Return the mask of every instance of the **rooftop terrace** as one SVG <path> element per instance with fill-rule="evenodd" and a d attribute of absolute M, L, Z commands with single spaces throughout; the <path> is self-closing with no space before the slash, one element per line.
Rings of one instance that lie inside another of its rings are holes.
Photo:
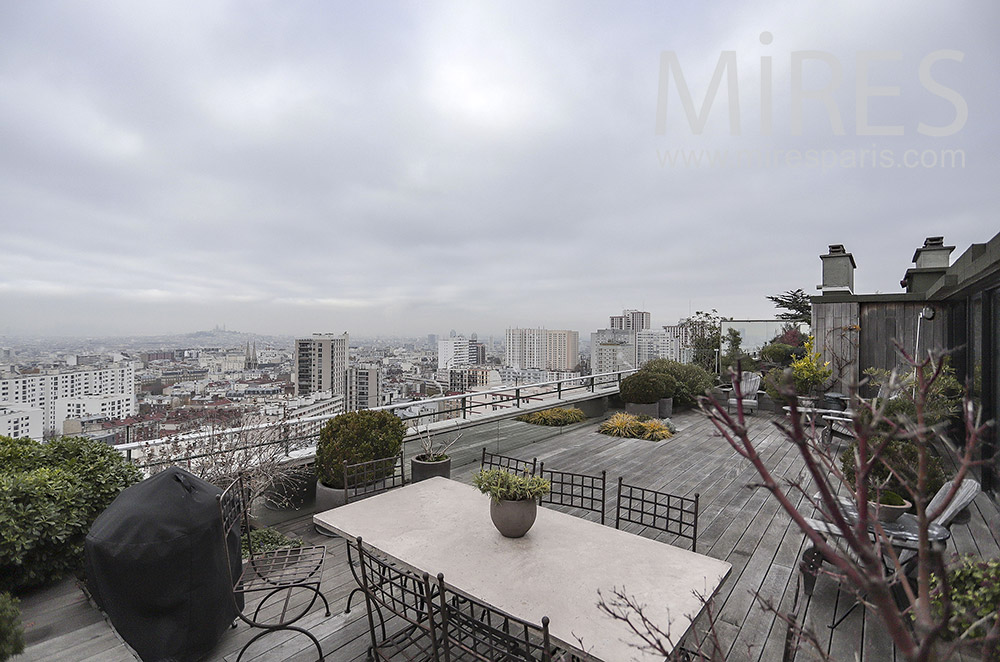
<path fill-rule="evenodd" d="M 454 479 L 469 483 L 479 464 L 479 449 L 486 445 L 491 451 L 544 461 L 551 468 L 579 472 L 608 471 L 609 484 L 622 474 L 629 483 L 681 494 L 701 493 L 698 551 L 731 563 L 734 568 L 715 599 L 717 628 L 730 660 L 781 660 L 786 629 L 783 623 L 755 603 L 754 591 L 789 610 L 797 593 L 798 563 L 805 539 L 764 489 L 746 487 L 757 479 L 754 469 L 740 459 L 701 414 L 691 410 L 673 417 L 680 431 L 673 439 L 658 443 L 599 435 L 594 419 L 565 429 L 543 428 L 511 420 L 493 422 L 465 433 L 460 450 L 452 449 Z M 136 659 L 72 579 L 24 596 L 21 603 L 29 647 L 17 660 L 113 662 Z M 368 643 L 367 621 L 363 606 L 343 615 L 347 595 L 355 585 L 347 564 L 344 542 L 315 534 L 309 514 L 304 513 L 279 527 L 311 543 L 326 544 L 329 550 L 322 584 L 334 614 L 327 619 L 318 607 L 301 623 L 319 637 L 328 660 L 363 661 Z M 839 591 L 833 579 L 821 575 L 812 598 L 805 605 L 805 618 L 835 660 L 894 660 L 894 651 L 877 618 L 864 607 L 855 609 L 836 630 L 827 627 L 854 605 L 854 595 Z M 1000 510 L 987 494 L 979 494 L 970 508 L 969 521 L 953 525 L 949 550 L 991 557 L 1000 555 Z M 797 452 L 773 426 L 774 414 L 762 413 L 748 418 L 750 433 L 767 464 L 781 477 L 796 478 L 803 467 Z M 274 634 L 251 647 L 243 659 L 296 662 L 316 659 L 308 639 Z M 243 623 L 227 632 L 207 660 L 232 662 L 251 632 Z M 614 519 L 614 491 L 608 495 L 608 522 Z M 804 650 L 798 659 L 814 658 Z M 484 526 L 490 526 L 484 509 Z"/>

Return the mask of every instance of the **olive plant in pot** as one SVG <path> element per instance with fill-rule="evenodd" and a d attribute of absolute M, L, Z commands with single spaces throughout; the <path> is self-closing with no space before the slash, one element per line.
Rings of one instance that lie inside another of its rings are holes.
<path fill-rule="evenodd" d="M 871 517 L 876 517 L 879 521 L 888 523 L 896 521 L 899 517 L 910 509 L 913 505 L 912 503 L 891 490 L 876 490 L 876 500 L 868 500 L 868 509 Z"/>
<path fill-rule="evenodd" d="M 443 439 L 437 442 L 427 426 L 422 433 L 418 427 L 415 431 L 421 446 L 421 452 L 411 459 L 411 482 L 415 483 L 436 476 L 450 478 L 451 459 L 446 452 L 461 438 L 464 432 L 460 432 L 454 439 L 447 441 Z"/>
<path fill-rule="evenodd" d="M 385 458 L 393 458 L 399 454 L 406 431 L 406 426 L 400 418 L 386 411 L 361 410 L 341 414 L 327 422 L 321 429 L 317 445 L 315 468 L 317 480 L 316 508 L 317 512 L 341 505 L 346 502 L 348 486 L 344 484 L 344 466 Z M 387 461 L 384 473 L 370 476 L 375 480 L 381 480 L 392 473 L 393 465 Z"/>
<path fill-rule="evenodd" d="M 524 536 L 534 523 L 537 512 L 537 499 L 549 493 L 550 489 L 550 482 L 538 476 L 520 475 L 501 469 L 484 470 L 473 476 L 473 483 L 481 492 L 491 497 L 490 512 L 492 523 L 504 537 L 517 538 Z"/>
<path fill-rule="evenodd" d="M 820 352 L 814 352 L 814 340 L 811 335 L 805 344 L 805 355 L 793 361 L 790 367 L 795 390 L 798 396 L 800 406 L 809 407 L 814 407 L 821 396 L 824 388 L 832 376 L 833 370 L 829 366 L 829 361 L 823 363 Z"/>

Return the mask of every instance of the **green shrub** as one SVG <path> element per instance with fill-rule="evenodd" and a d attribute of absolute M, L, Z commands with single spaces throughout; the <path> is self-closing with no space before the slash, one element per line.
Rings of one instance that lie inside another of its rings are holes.
<path fill-rule="evenodd" d="M 484 470 L 473 476 L 473 483 L 481 492 L 490 496 L 495 501 L 507 500 L 516 501 L 532 499 L 536 499 L 550 492 L 550 482 L 538 476 L 520 475 L 501 469 Z"/>
<path fill-rule="evenodd" d="M 957 563 L 947 570 L 947 582 L 952 612 L 944 637 L 947 641 L 958 638 L 974 624 L 985 618 L 985 623 L 978 626 L 968 635 L 972 638 L 983 638 L 997 617 L 997 606 L 1000 602 L 1000 558 L 985 560 L 970 555 L 959 559 Z M 931 607 L 935 618 L 943 618 L 944 612 L 943 585 L 939 577 L 932 575 L 933 587 L 931 597 Z M 1000 662 L 1000 647 L 996 647 L 990 659 L 994 662 Z"/>
<path fill-rule="evenodd" d="M 791 364 L 792 376 L 795 388 L 797 394 L 803 396 L 818 395 L 822 388 L 832 375 L 833 370 L 829 366 L 829 361 L 823 363 L 820 352 L 814 352 L 814 340 L 811 335 L 805 344 L 805 355 L 795 360 Z"/>
<path fill-rule="evenodd" d="M 387 411 L 362 410 L 342 414 L 332 419 L 321 429 L 316 451 L 316 473 L 321 482 L 330 488 L 343 488 L 343 465 L 363 462 L 390 457 L 399 453 L 406 433 L 406 425 L 400 418 Z"/>
<path fill-rule="evenodd" d="M 266 552 L 284 548 L 297 548 L 302 546 L 302 541 L 296 539 L 290 538 L 274 528 L 261 528 L 251 532 L 250 538 L 252 543 L 254 555 L 258 555 Z M 246 536 L 241 536 L 241 545 L 242 555 L 244 559 L 249 558 L 249 549 Z"/>
<path fill-rule="evenodd" d="M 676 387 L 676 382 L 666 374 L 645 370 L 641 370 L 622 380 L 619 391 L 623 400 L 628 403 L 645 404 L 653 404 L 666 397 L 673 397 L 673 394 L 667 395 L 667 391 L 672 391 L 671 386 Z"/>
<path fill-rule="evenodd" d="M 43 444 L 27 439 L 0 438 L 0 455 L 5 463 L 0 469 L 0 589 L 12 589 L 43 584 L 57 579 L 79 567 L 82 561 L 83 541 L 93 521 L 124 488 L 139 480 L 140 474 L 122 455 L 102 442 L 79 438 L 63 438 Z"/>
<path fill-rule="evenodd" d="M 640 438 L 646 440 L 655 441 L 659 441 L 667 439 L 673 436 L 673 434 L 669 427 L 662 421 L 656 419 L 641 423 L 642 432 Z"/>
<path fill-rule="evenodd" d="M 682 406 L 690 406 L 696 403 L 698 397 L 703 395 L 713 384 L 712 376 L 700 366 L 693 364 L 685 364 L 665 359 L 655 359 L 643 365 L 643 370 L 655 373 L 668 375 L 674 379 L 675 385 L 673 396 L 675 405 Z"/>
<path fill-rule="evenodd" d="M 0 593 L 0 662 L 4 661 L 23 652 L 25 645 L 23 627 L 20 616 L 19 601 L 8 593 Z"/>
<path fill-rule="evenodd" d="M 918 448 L 910 441 L 893 439 L 889 441 L 881 457 L 881 462 L 874 466 L 869 475 L 872 489 L 876 485 L 885 485 L 884 489 L 902 495 L 909 494 L 901 481 L 892 475 L 888 467 L 892 466 L 901 477 L 915 487 L 917 479 L 918 463 Z M 939 457 L 928 454 L 926 489 L 928 495 L 932 497 L 948 479 Z M 854 441 L 841 455 L 842 468 L 847 484 L 853 488 L 856 483 L 855 455 L 858 441 Z M 881 443 L 882 437 L 869 439 L 869 449 Z"/>
<path fill-rule="evenodd" d="M 528 413 L 517 417 L 516 420 L 536 425 L 551 426 L 563 426 L 581 422 L 587 418 L 583 411 L 575 407 L 567 408 L 552 408 L 540 411 Z"/>
<path fill-rule="evenodd" d="M 959 412 L 963 390 L 947 357 L 940 374 L 929 390 L 924 405 L 924 420 L 926 425 L 933 426 L 948 420 Z M 899 423 L 904 416 L 916 422 L 916 403 L 914 399 L 914 386 L 916 379 L 916 373 L 914 368 L 899 379 L 901 388 L 890 398 L 885 403 L 884 415 Z M 880 387 L 890 380 L 890 372 L 886 370 L 869 369 L 864 372 L 874 387 Z M 871 420 L 871 413 L 862 408 L 861 412 L 867 422 Z M 924 370 L 926 378 L 930 378 L 932 372 L 929 365 Z M 880 406 L 880 402 L 876 401 L 875 405 Z M 886 424 L 885 428 L 892 427 Z"/>
<path fill-rule="evenodd" d="M 797 348 L 787 344 L 774 342 L 761 348 L 761 358 L 764 360 L 782 367 L 787 367 L 794 360 L 805 352 L 796 352 Z"/>

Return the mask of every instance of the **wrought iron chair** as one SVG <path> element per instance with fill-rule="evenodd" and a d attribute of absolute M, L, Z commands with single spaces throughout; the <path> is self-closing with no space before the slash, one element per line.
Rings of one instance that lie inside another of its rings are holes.
<path fill-rule="evenodd" d="M 440 661 L 441 616 L 437 609 L 437 583 L 431 582 L 426 572 L 419 575 L 396 566 L 367 551 L 360 537 L 348 549 L 355 548 L 359 560 L 360 576 L 355 575 L 365 596 L 371 641 L 367 659 L 392 660 L 416 660 L 436 662 Z M 386 616 L 401 624 L 401 628 L 389 636 L 386 632 Z M 381 630 L 381 640 L 377 639 L 375 620 L 377 616 Z"/>
<path fill-rule="evenodd" d="M 293 624 L 310 612 L 318 597 L 326 607 L 326 616 L 330 616 L 329 604 L 319 589 L 326 550 L 325 546 L 315 546 L 281 549 L 259 553 L 254 552 L 249 516 L 249 494 L 240 475 L 217 498 L 222 526 L 222 541 L 225 546 L 230 532 L 235 526 L 241 526 L 249 552 L 249 558 L 239 567 L 227 566 L 234 587 L 232 595 L 238 617 L 252 627 L 264 629 L 243 645 L 237 658 L 238 662 L 248 647 L 263 636 L 275 631 L 286 630 L 302 633 L 308 637 L 316 647 L 321 661 L 324 657 L 319 641 L 309 631 Z M 296 588 L 312 592 L 311 599 L 301 611 L 289 614 L 290 599 Z M 274 604 L 270 598 L 284 595 L 281 610 L 276 620 L 260 620 L 264 605 Z M 245 597 L 260 594 L 260 600 L 250 618 L 244 614 L 237 596 Z"/>
<path fill-rule="evenodd" d="M 606 471 L 602 470 L 599 475 L 593 475 L 545 469 L 544 462 L 539 465 L 539 476 L 550 482 L 550 492 L 539 499 L 540 504 L 553 504 L 573 507 L 599 514 L 601 524 L 605 524 L 606 482 Z"/>
<path fill-rule="evenodd" d="M 550 662 L 553 658 L 553 651 L 548 632 L 549 617 L 543 617 L 539 625 L 511 616 L 474 598 L 458 593 L 445 584 L 443 575 L 439 573 L 437 577 L 439 608 L 442 617 L 444 659 L 448 662 L 455 660 L 489 662 L 522 662 L 537 661 Z"/>
<path fill-rule="evenodd" d="M 485 470 L 494 469 L 503 469 L 514 473 L 523 474 L 535 475 L 537 463 L 537 458 L 532 458 L 531 462 L 508 456 L 491 453 L 484 447 L 482 453 L 481 469 Z"/>
<path fill-rule="evenodd" d="M 698 526 L 699 494 L 695 494 L 693 498 L 681 496 L 630 485 L 623 482 L 623 478 L 619 476 L 615 527 L 620 529 L 623 522 L 637 524 L 692 540 L 692 551 L 696 551 Z"/>

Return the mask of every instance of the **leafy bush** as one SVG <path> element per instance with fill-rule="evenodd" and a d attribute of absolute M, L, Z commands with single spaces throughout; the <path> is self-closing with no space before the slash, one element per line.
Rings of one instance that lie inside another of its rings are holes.
<path fill-rule="evenodd" d="M 517 417 L 516 420 L 537 425 L 550 426 L 564 426 L 583 421 L 587 418 L 583 411 L 575 407 L 567 408 L 552 408 L 540 411 L 528 413 Z"/>
<path fill-rule="evenodd" d="M 489 495 L 491 499 L 498 502 L 502 500 L 518 501 L 538 498 L 549 493 L 551 487 L 549 481 L 538 476 L 520 475 L 501 469 L 484 470 L 473 476 L 473 484 L 483 493 Z"/>
<path fill-rule="evenodd" d="M 900 495 L 909 494 L 902 482 L 890 472 L 889 465 L 907 482 L 912 486 L 916 486 L 918 467 L 918 449 L 911 441 L 893 439 L 889 441 L 881 456 L 882 461 L 874 467 L 869 475 L 872 487 L 885 484 L 885 490 L 895 492 Z M 933 496 L 948 479 L 939 457 L 928 455 L 926 489 L 928 494 Z M 858 441 L 854 441 L 841 455 L 842 469 L 848 485 L 853 487 L 856 483 L 856 473 L 855 456 Z M 869 449 L 881 443 L 883 439 L 875 437 L 869 440 Z"/>
<path fill-rule="evenodd" d="M 676 431 L 676 427 L 668 418 L 663 420 L 646 417 L 639 417 L 626 413 L 620 412 L 615 414 L 601 424 L 598 429 L 600 433 L 612 436 L 658 441 L 670 438 Z"/>
<path fill-rule="evenodd" d="M 761 358 L 766 361 L 784 367 L 790 365 L 792 361 L 805 354 L 801 349 L 788 344 L 778 342 L 774 342 L 765 346 L 761 350 Z"/>
<path fill-rule="evenodd" d="M 669 375 L 646 370 L 641 370 L 621 380 L 620 393 L 623 400 L 628 403 L 647 404 L 657 403 L 661 398 L 673 397 L 672 387 L 676 388 L 676 381 Z"/>
<path fill-rule="evenodd" d="M 805 344 L 805 355 L 791 363 L 791 368 L 795 389 L 797 394 L 804 396 L 817 394 L 826 382 L 832 375 L 833 370 L 829 366 L 829 362 L 822 362 L 820 353 L 814 351 L 814 340 L 811 335 Z"/>
<path fill-rule="evenodd" d="M 713 385 L 713 380 L 710 374 L 698 365 L 692 364 L 685 364 L 665 359 L 654 359 L 643 366 L 643 371 L 668 375 L 675 380 L 675 387 L 673 395 L 675 405 L 682 406 L 694 405 L 698 397 L 704 394 Z"/>
<path fill-rule="evenodd" d="M 284 548 L 297 548 L 302 546 L 301 540 L 290 538 L 274 528 L 263 528 L 252 531 L 250 537 L 254 554 L 257 555 L 266 552 Z M 247 543 L 247 536 L 242 536 L 241 541 L 242 558 L 246 559 L 249 558 L 249 547 Z"/>
<path fill-rule="evenodd" d="M 955 375 L 955 371 L 946 358 L 940 374 L 928 391 L 924 407 L 924 420 L 926 425 L 932 426 L 950 419 L 959 411 L 963 391 L 961 385 Z M 884 415 L 899 423 L 904 416 L 912 421 L 916 421 L 916 403 L 913 397 L 913 386 L 916 379 L 915 369 L 902 376 L 899 382 L 901 388 L 886 401 Z M 891 372 L 886 370 L 868 369 L 865 373 L 874 387 L 880 387 L 889 382 Z M 928 380 L 932 373 L 930 366 L 925 366 L 923 372 Z M 861 412 L 867 421 L 871 421 L 871 413 L 862 408 Z M 876 406 L 882 404 L 876 401 Z"/>
<path fill-rule="evenodd" d="M 332 419 L 321 429 L 316 451 L 316 471 L 320 480 L 326 487 L 343 488 L 343 465 L 363 462 L 390 457 L 399 453 L 406 433 L 406 426 L 400 418 L 387 411 L 360 410 L 342 414 Z"/>
<path fill-rule="evenodd" d="M 957 563 L 947 570 L 947 582 L 952 612 L 944 638 L 949 641 L 958 638 L 975 624 L 985 618 L 985 622 L 973 629 L 969 636 L 973 638 L 983 638 L 997 617 L 997 606 L 1000 602 L 1000 558 L 986 560 L 970 555 L 959 559 Z M 931 606 L 935 618 L 942 618 L 944 614 L 944 587 L 940 577 L 932 576 L 933 587 L 931 598 Z M 998 647 L 991 658 L 992 662 L 1000 662 L 1000 647 Z"/>
<path fill-rule="evenodd" d="M 139 471 L 119 453 L 102 442 L 79 438 L 62 438 L 43 444 L 27 439 L 0 438 L 0 454 L 3 464 L 0 468 L 0 589 L 13 589 L 47 583 L 75 570 L 81 564 L 84 538 L 94 520 L 122 490 L 140 479 Z"/>
<path fill-rule="evenodd" d="M 8 593 L 0 593 L 0 662 L 8 659 L 23 652 L 25 645 L 24 634 L 20 616 L 19 601 Z"/>

